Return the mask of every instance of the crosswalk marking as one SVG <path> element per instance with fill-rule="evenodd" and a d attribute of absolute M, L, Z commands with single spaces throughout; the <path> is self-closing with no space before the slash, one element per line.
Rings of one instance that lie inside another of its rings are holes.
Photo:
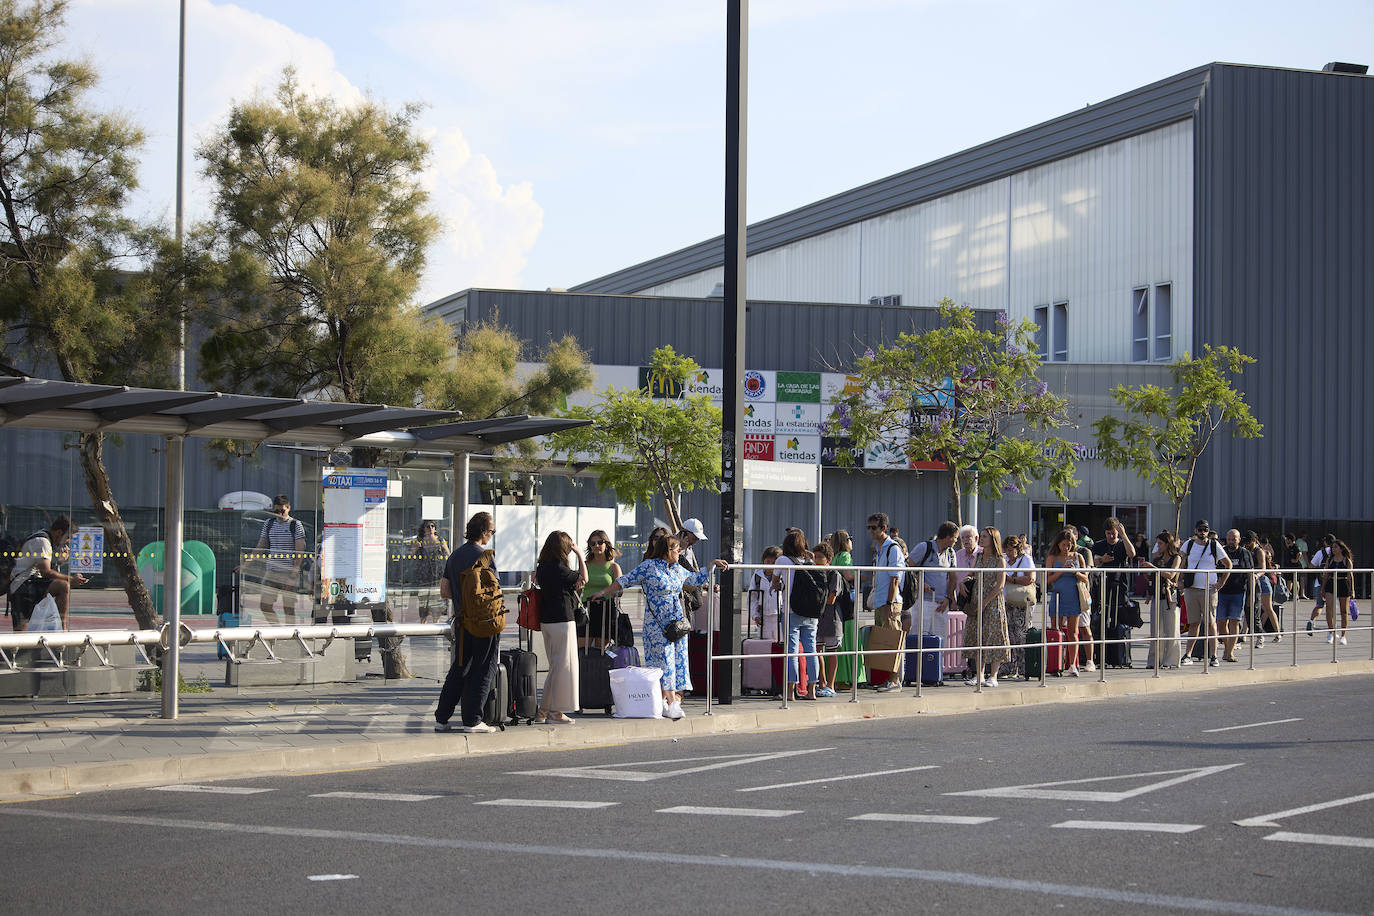
<path fill-rule="evenodd" d="M 355 874 L 321 874 L 307 876 L 307 880 L 316 882 L 335 881 L 357 879 L 359 876 Z"/>
<path fill-rule="evenodd" d="M 684 805 L 661 809 L 655 813 L 665 813 L 686 814 L 778 818 L 804 813 L 800 810 L 778 809 L 761 809 L 695 806 Z"/>
<path fill-rule="evenodd" d="M 618 802 L 598 801 L 522 799 L 500 798 L 475 803 L 476 805 L 491 806 L 522 807 L 537 807 L 575 809 L 602 809 L 618 805 Z"/>
<path fill-rule="evenodd" d="M 1206 825 L 1167 823 L 1111 821 L 1070 820 L 1051 825 L 1053 828 L 1103 830 L 1139 832 L 1188 833 L 1202 829 Z"/>
<path fill-rule="evenodd" d="M 1302 721 L 1302 718 L 1290 718 L 1238 725 L 1226 727 L 1209 729 L 1205 729 L 1203 733 L 1216 733 L 1237 730 Z"/>
<path fill-rule="evenodd" d="M 1279 831 L 1262 837 L 1266 840 L 1319 845 L 1325 845 L 1374 849 L 1374 838 L 1355 837 L 1335 835 L 1327 835 Z"/>
<path fill-rule="evenodd" d="M 264 793 L 274 791 L 270 788 L 187 784 L 179 784 L 150 787 L 151 791 L 239 795 L 247 795 Z"/>
<path fill-rule="evenodd" d="M 444 797 L 440 795 L 403 793 L 359 792 L 352 791 L 337 791 L 333 792 L 314 794 L 308 797 L 320 798 L 399 802 L 417 802 L 431 800 Z"/>
<path fill-rule="evenodd" d="M 1277 821 L 1281 819 L 1361 802 L 1374 799 L 1374 793 L 1367 793 L 1361 795 L 1353 796 L 1267 814 L 1261 815 L 1233 822 L 1238 826 L 1249 827 L 1255 826 L 1266 827 L 1278 827 Z"/>
<path fill-rule="evenodd" d="M 995 821 L 997 817 L 923 814 L 900 814 L 877 812 L 855 816 L 847 819 L 855 821 L 874 821 L 904 823 L 936 824 L 955 825 L 978 825 Z"/>
<path fill-rule="evenodd" d="M 938 768 L 938 765 L 924 765 L 881 771 L 821 778 L 771 785 L 737 789 L 738 792 L 751 792 L 794 787 L 838 781 L 868 778 Z"/>

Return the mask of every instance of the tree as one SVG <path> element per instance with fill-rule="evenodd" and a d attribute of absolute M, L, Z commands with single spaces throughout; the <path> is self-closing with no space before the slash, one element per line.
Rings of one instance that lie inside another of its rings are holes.
<path fill-rule="evenodd" d="M 605 389 L 595 404 L 570 409 L 565 416 L 592 421 L 590 425 L 556 434 L 551 440 L 552 451 L 572 459 L 591 456 L 600 489 L 613 491 L 621 501 L 652 503 L 654 495 L 662 498 L 670 527 L 681 530 L 680 491 L 702 489 L 719 493 L 722 414 L 707 394 L 687 395 L 681 393 L 687 379 L 701 370 L 691 358 L 677 354 L 670 345 L 654 350 L 650 365 L 650 386 L 667 397 L 654 397 L 649 390 Z"/>
<path fill-rule="evenodd" d="M 215 314 L 201 350 L 204 376 L 233 391 L 463 410 L 471 417 L 488 417 L 514 408 L 542 410 L 591 380 L 586 356 L 571 337 L 549 345 L 543 369 L 524 381 L 514 378 L 524 344 L 494 322 L 476 324 L 456 345 L 451 329 L 438 319 L 425 319 L 413 302 L 429 245 L 440 227 L 419 180 L 429 159 L 428 145 L 415 134 L 416 105 L 392 111 L 370 101 L 351 107 L 305 95 L 288 69 L 271 99 L 257 99 L 234 106 L 223 129 L 203 144 L 198 153 L 215 188 L 213 223 L 202 233 L 214 252 L 216 272 L 204 282 Z M 399 639 L 381 641 L 386 677 L 410 677 Z M 353 449 L 353 464 L 372 467 L 383 457 L 379 449 Z"/>
<path fill-rule="evenodd" d="M 1098 451 L 1107 466 L 1115 470 L 1129 468 L 1170 498 L 1175 510 L 1174 532 L 1179 530 L 1183 502 L 1190 493 L 1198 462 L 1217 432 L 1229 424 L 1232 437 L 1252 439 L 1262 436 L 1262 426 L 1253 416 L 1243 394 L 1232 383 L 1254 359 L 1234 348 L 1205 346 L 1201 359 L 1186 353 L 1168 367 L 1174 383 L 1170 390 L 1156 385 L 1116 386 L 1110 390 L 1114 401 L 1128 414 L 1125 420 L 1109 414 L 1094 422 Z"/>
<path fill-rule="evenodd" d="M 1048 478 L 1052 491 L 1061 498 L 1073 484 L 1074 465 L 1068 443 L 1046 432 L 1069 425 L 1066 400 L 1052 393 L 1037 375 L 1041 360 L 1033 345 L 1035 326 L 1025 321 L 1013 324 L 1002 312 L 995 332 L 978 329 L 972 309 L 943 298 L 939 304 L 941 326 L 923 333 L 902 333 L 893 345 L 865 351 L 849 373 L 855 380 L 826 421 L 827 435 L 844 436 L 863 448 L 882 442 L 895 443 L 911 461 L 942 460 L 948 466 L 951 512 L 956 522 L 962 523 L 961 496 L 973 485 L 989 500 L 1024 491 L 1030 480 Z M 854 460 L 846 450 L 840 450 L 841 464 Z"/>
<path fill-rule="evenodd" d="M 98 79 L 90 64 L 55 56 L 67 12 L 64 0 L 39 0 L 22 6 L 13 0 L 0 0 L 0 320 L 4 328 L 0 358 L 6 372 L 19 375 L 21 361 L 36 364 L 70 382 L 166 386 L 180 313 L 180 254 L 161 231 L 137 226 L 121 212 L 136 183 L 135 156 L 143 141 L 142 132 L 124 117 L 92 110 L 84 100 Z M 77 448 L 83 479 L 94 510 L 106 531 L 111 561 L 121 575 L 131 609 L 140 628 L 156 627 L 159 618 L 135 565 L 134 552 L 103 459 L 103 434 L 80 433 Z"/>

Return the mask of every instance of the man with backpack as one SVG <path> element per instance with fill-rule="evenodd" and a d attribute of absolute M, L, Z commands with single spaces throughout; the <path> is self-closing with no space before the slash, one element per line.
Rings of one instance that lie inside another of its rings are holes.
<path fill-rule="evenodd" d="M 890 641 L 894 656 L 870 656 L 870 672 L 881 671 L 886 658 L 893 664 L 885 682 L 876 685 L 879 691 L 888 692 L 901 690 L 901 662 L 904 657 L 901 591 L 904 575 L 901 571 L 880 571 L 875 574 L 874 584 L 869 596 L 869 605 L 875 616 L 874 626 L 870 633 L 870 644 L 877 636 L 883 645 L 875 648 L 887 648 Z M 867 521 L 867 530 L 874 546 L 874 566 L 887 567 L 900 567 L 905 565 L 905 560 L 895 540 L 890 537 L 888 516 L 881 512 L 870 515 Z M 879 630 L 892 630 L 897 637 L 879 635 Z"/>
<path fill-rule="evenodd" d="M 260 609 L 267 623 L 275 625 L 279 622 L 273 607 L 280 596 L 283 614 L 290 620 L 294 620 L 297 595 L 300 590 L 300 572 L 306 556 L 306 531 L 303 523 L 290 515 L 291 501 L 288 495 L 280 494 L 273 498 L 273 515 L 264 522 L 256 549 L 265 552 Z"/>
<path fill-rule="evenodd" d="M 918 599 L 920 610 L 919 632 L 945 637 L 948 631 L 947 615 L 949 608 L 948 586 L 949 575 L 939 570 L 947 570 L 955 565 L 954 545 L 959 529 L 951 520 L 940 524 L 934 536 L 912 548 L 906 560 L 908 566 L 930 570 L 922 576 L 912 573 L 907 574 L 908 579 L 924 578 L 923 593 Z"/>
<path fill-rule="evenodd" d="M 465 531 L 465 543 L 454 551 L 448 559 L 440 586 L 441 598 L 453 601 L 454 657 L 442 687 L 435 715 L 435 732 L 487 733 L 497 730 L 483 721 L 483 708 L 492 689 L 499 665 L 500 634 L 505 624 L 505 612 L 493 553 L 487 546 L 495 533 L 493 515 L 479 511 L 468 520 Z M 455 728 L 450 721 L 461 700 L 461 726 Z"/>
<path fill-rule="evenodd" d="M 1184 544 L 1182 581 L 1186 606 L 1190 615 L 1196 614 L 1199 619 L 1198 636 L 1188 648 L 1190 653 L 1199 638 L 1205 638 L 1207 664 L 1217 667 L 1216 648 L 1218 589 L 1227 581 L 1232 561 L 1220 546 L 1206 519 L 1196 522 L 1194 537 Z M 1191 656 L 1184 656 L 1181 664 L 1188 665 L 1193 663 Z"/>
<path fill-rule="evenodd" d="M 77 573 L 65 574 L 55 569 L 55 564 L 62 555 L 71 533 L 71 521 L 65 516 L 57 516 L 46 530 L 36 532 L 20 545 L 10 570 L 7 592 L 14 632 L 24 632 L 36 606 L 45 596 L 51 596 L 56 604 L 64 631 L 66 627 L 70 587 L 88 582 L 87 578 Z"/>

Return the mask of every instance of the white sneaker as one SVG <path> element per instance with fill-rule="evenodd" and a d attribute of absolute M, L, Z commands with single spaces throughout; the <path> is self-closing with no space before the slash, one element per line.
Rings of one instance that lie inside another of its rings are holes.
<path fill-rule="evenodd" d="M 1332 644 L 1335 639 L 1334 634 L 1329 634 L 1326 639 L 1326 644 Z"/>
<path fill-rule="evenodd" d="M 1185 654 L 1181 660 L 1181 665 L 1186 666 L 1190 666 L 1194 664 L 1194 660 L 1191 655 Z"/>
<path fill-rule="evenodd" d="M 1076 665 L 1070 667 L 1067 671 L 1068 676 L 1078 678 L 1080 674 L 1078 666 Z"/>
<path fill-rule="evenodd" d="M 1093 661 L 1088 661 L 1084 667 L 1084 670 L 1091 672 L 1096 672 L 1098 669 L 1096 665 Z"/>
<path fill-rule="evenodd" d="M 675 702 L 666 706 L 664 713 L 667 718 L 674 720 L 683 718 L 685 715 L 681 707 L 680 702 Z"/>
<path fill-rule="evenodd" d="M 1343 646 L 1347 646 L 1347 636 L 1343 635 L 1339 637 L 1339 645 Z"/>
<path fill-rule="evenodd" d="M 1256 648 L 1260 648 L 1264 646 L 1265 642 L 1265 638 L 1262 636 L 1258 636 L 1260 637 L 1256 637 L 1255 646 Z"/>
<path fill-rule="evenodd" d="M 998 681 L 996 677 L 988 678 L 983 680 L 982 685 L 989 688 L 994 688 L 998 687 Z"/>
<path fill-rule="evenodd" d="M 471 726 L 461 726 L 456 730 L 461 733 L 474 734 L 489 733 L 497 731 L 498 729 L 484 722 L 479 722 L 475 725 Z"/>

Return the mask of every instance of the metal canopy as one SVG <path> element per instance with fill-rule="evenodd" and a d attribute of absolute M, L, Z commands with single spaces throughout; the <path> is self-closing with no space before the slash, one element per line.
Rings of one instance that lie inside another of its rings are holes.
<path fill-rule="evenodd" d="M 81 384 L 55 380 L 0 376 L 0 426 L 85 431 L 144 433 L 171 436 L 227 437 L 253 441 L 282 440 L 315 445 L 334 446 L 348 443 L 393 448 L 417 448 L 448 452 L 467 452 L 582 425 L 584 421 L 522 416 L 422 425 L 437 420 L 454 421 L 461 413 L 454 411 L 303 399 Z"/>

